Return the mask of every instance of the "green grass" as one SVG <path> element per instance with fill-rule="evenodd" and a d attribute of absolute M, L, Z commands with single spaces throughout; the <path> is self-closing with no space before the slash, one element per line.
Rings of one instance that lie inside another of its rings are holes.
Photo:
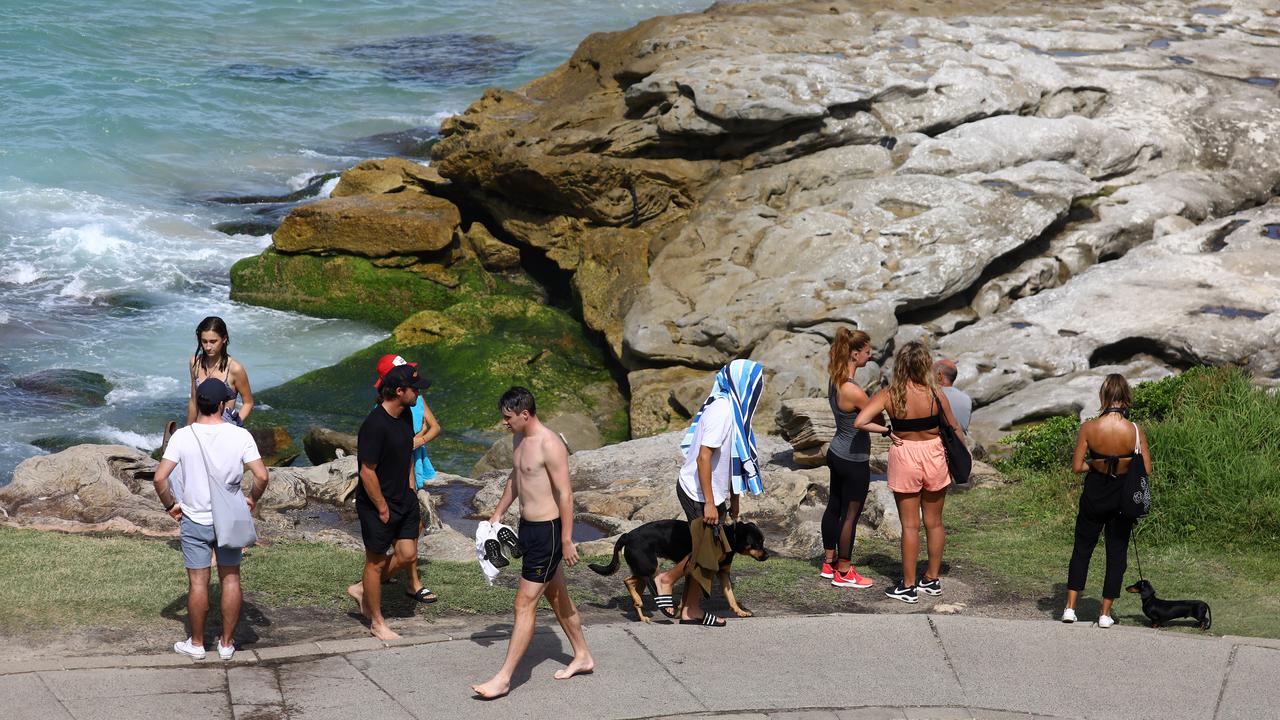
<path fill-rule="evenodd" d="M 185 613 L 187 583 L 180 552 L 169 542 L 147 538 L 86 536 L 0 527 L 0 634 L 110 626 L 121 627 L 155 622 L 162 617 Z M 336 609 L 352 605 L 344 589 L 360 575 L 364 555 L 322 543 L 282 541 L 248 550 L 241 569 L 247 600 L 268 607 L 308 607 Z M 440 591 L 440 601 L 417 611 L 427 619 L 452 614 L 510 614 L 514 597 L 515 575 L 506 572 L 495 586 L 487 587 L 475 563 L 421 562 L 419 571 L 426 585 Z M 577 602 L 603 602 L 599 595 L 571 584 L 571 594 Z M 386 594 L 386 602 L 412 606 L 397 592 Z"/>
<path fill-rule="evenodd" d="M 1073 544 L 1074 509 L 1048 514 L 1030 497 L 1036 489 L 1014 486 L 977 489 L 949 498 L 945 516 L 948 532 L 947 561 L 982 569 L 994 590 L 1027 600 L 1046 613 L 1059 612 L 1065 597 L 1067 568 Z M 1213 633 L 1280 638 L 1280 596 L 1274 592 L 1274 579 L 1280 576 L 1280 553 L 1271 548 L 1211 546 L 1192 542 L 1168 542 L 1154 546 L 1140 528 L 1137 538 L 1143 573 L 1155 586 L 1159 596 L 1168 599 L 1205 599 L 1213 608 Z M 1090 573 L 1080 608 L 1085 617 L 1097 612 L 1105 566 L 1104 543 L 1100 540 L 1090 566 Z M 1136 595 L 1124 593 L 1115 606 L 1116 617 L 1134 624 L 1147 624 Z M 1126 585 L 1138 579 L 1137 566 L 1131 550 Z"/>

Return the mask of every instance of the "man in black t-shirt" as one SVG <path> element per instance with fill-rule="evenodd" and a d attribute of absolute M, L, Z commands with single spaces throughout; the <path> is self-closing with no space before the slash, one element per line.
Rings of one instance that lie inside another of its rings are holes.
<path fill-rule="evenodd" d="M 377 639 L 388 640 L 400 638 L 385 624 L 380 605 L 382 580 L 416 562 L 420 515 L 412 469 L 413 431 L 411 410 L 424 383 L 415 368 L 408 364 L 395 367 L 384 376 L 379 384 L 379 402 L 364 421 L 358 433 L 357 456 L 360 481 L 356 493 L 356 504 L 366 555 L 362 581 L 348 587 L 348 594 L 359 603 L 361 613 L 370 620 L 370 631 Z M 387 551 L 394 547 L 394 553 L 388 557 Z"/>

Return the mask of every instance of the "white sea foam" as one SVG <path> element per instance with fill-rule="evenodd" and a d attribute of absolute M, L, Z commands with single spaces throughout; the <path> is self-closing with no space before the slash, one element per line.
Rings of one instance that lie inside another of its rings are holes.
<path fill-rule="evenodd" d="M 294 191 L 300 190 L 307 186 L 315 177 L 324 171 L 316 170 L 314 171 L 304 171 L 294 175 L 286 181 L 287 186 Z"/>
<path fill-rule="evenodd" d="M 163 441 L 162 433 L 150 434 L 144 434 L 105 425 L 97 427 L 94 433 L 124 445 L 144 450 L 151 450 L 160 446 Z"/>
<path fill-rule="evenodd" d="M 38 269 L 29 262 L 21 261 L 17 261 L 5 265 L 0 271 L 0 276 L 7 282 L 19 285 L 26 285 L 34 282 L 40 279 L 42 275 Z"/>
<path fill-rule="evenodd" d="M 106 396 L 107 403 L 113 405 L 125 404 L 131 401 L 140 400 L 147 401 L 180 395 L 183 389 L 183 383 L 175 377 L 148 375 L 139 377 L 129 377 L 113 380 L 114 387 Z"/>
<path fill-rule="evenodd" d="M 340 181 L 341 177 L 334 177 L 324 183 L 317 195 L 322 198 L 326 198 L 330 197 L 332 192 L 336 187 Z"/>

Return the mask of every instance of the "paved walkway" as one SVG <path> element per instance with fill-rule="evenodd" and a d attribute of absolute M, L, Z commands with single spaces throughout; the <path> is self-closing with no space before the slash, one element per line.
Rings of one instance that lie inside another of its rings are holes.
<path fill-rule="evenodd" d="M 501 662 L 507 641 L 502 633 L 407 638 L 389 647 L 370 638 L 241 651 L 232 663 L 221 663 L 213 651 L 203 663 L 168 655 L 65 659 L 0 665 L 0 715 L 9 720 L 199 718 L 340 720 L 438 718 L 630 718 L 679 717 L 832 719 L 1074 717 L 1230 720 L 1280 717 L 1280 642 L 1238 637 L 1218 638 L 1126 627 L 1102 630 L 1092 625 L 925 615 L 834 615 L 735 620 L 724 630 L 641 623 L 596 625 L 586 629 L 598 666 L 595 674 L 557 682 L 551 674 L 570 658 L 560 630 L 538 632 L 510 696 L 489 703 L 471 699 L 467 684 L 486 679 Z"/>

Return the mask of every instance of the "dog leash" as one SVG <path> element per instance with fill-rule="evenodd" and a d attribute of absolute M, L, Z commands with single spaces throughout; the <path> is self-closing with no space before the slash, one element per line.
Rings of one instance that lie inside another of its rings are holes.
<path fill-rule="evenodd" d="M 1134 552 L 1135 559 L 1137 566 L 1140 580 L 1145 579 L 1142 571 L 1139 552 L 1138 551 L 1138 547 L 1136 541 L 1136 523 L 1135 526 L 1134 531 L 1131 535 L 1131 542 Z"/>

